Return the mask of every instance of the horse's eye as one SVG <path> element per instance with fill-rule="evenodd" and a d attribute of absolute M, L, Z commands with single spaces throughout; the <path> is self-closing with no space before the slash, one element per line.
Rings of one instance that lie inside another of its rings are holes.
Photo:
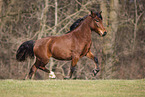
<path fill-rule="evenodd" d="M 100 22 L 96 19 L 95 20 L 96 22 Z"/>

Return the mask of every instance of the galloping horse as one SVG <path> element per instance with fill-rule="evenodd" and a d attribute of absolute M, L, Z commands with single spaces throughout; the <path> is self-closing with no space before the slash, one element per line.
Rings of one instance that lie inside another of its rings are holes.
<path fill-rule="evenodd" d="M 91 14 L 86 16 L 83 18 L 82 19 L 78 19 L 71 27 L 71 31 L 68 33 L 61 36 L 51 36 L 34 41 L 33 40 L 27 41 L 22 44 L 21 45 L 17 51 L 16 58 L 19 61 L 24 61 L 28 56 L 32 57 L 36 56 L 36 60 L 34 64 L 31 68 L 28 76 L 26 76 L 30 79 L 33 78 L 34 75 L 37 69 L 43 70 L 44 71 L 48 73 L 50 73 L 50 71 L 45 67 L 49 61 L 50 57 L 61 60 L 72 60 L 70 69 L 69 78 L 71 78 L 78 60 L 84 56 L 86 56 L 91 59 L 95 62 L 95 68 L 93 71 L 94 77 L 99 71 L 99 65 L 97 57 L 94 57 L 94 56 L 90 50 L 91 45 L 92 43 L 91 36 L 91 32 L 94 31 L 100 35 L 101 36 L 105 36 L 107 33 L 102 23 L 102 19 L 101 12 L 92 12 L 91 10 Z"/>

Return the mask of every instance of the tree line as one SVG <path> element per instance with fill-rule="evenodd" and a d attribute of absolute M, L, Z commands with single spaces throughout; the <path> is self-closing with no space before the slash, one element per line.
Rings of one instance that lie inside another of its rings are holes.
<path fill-rule="evenodd" d="M 107 30 L 108 34 L 103 38 L 96 34 L 97 33 L 92 32 L 92 39 L 93 43 L 91 49 L 92 52 L 98 57 L 101 68 L 101 70 L 96 77 L 92 77 L 92 71 L 94 67 L 94 62 L 89 59 L 85 57 L 81 59 L 77 64 L 76 70 L 73 77 L 79 79 L 130 79 L 145 78 L 145 42 L 145 33 L 144 35 L 145 27 L 145 16 L 144 12 L 145 8 L 145 0 L 70 0 L 9 0 L 0 0 L 0 78 L 3 79 L 11 78 L 16 79 L 23 79 L 29 71 L 30 68 L 33 63 L 33 59 L 30 59 L 26 62 L 17 62 L 15 57 L 16 51 L 22 42 L 29 40 L 36 40 L 45 37 L 53 35 L 61 35 L 66 33 L 70 30 L 70 26 L 78 19 L 83 17 L 89 14 L 90 10 L 95 11 L 102 11 L 103 23 Z M 59 61 L 52 58 L 51 57 L 49 66 L 47 65 L 49 69 L 54 71 L 58 79 L 62 79 L 68 73 L 70 65 L 70 61 Z M 35 79 L 48 79 L 48 74 L 38 70 L 36 74 Z"/>

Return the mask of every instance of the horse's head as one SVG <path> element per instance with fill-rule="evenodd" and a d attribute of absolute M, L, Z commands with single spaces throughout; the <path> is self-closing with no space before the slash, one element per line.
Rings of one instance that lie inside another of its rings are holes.
<path fill-rule="evenodd" d="M 96 13 L 98 12 L 92 12 L 91 10 L 91 15 L 89 15 L 93 18 L 92 19 L 90 26 L 92 30 L 96 32 L 101 36 L 105 36 L 107 33 L 105 27 L 103 26 L 101 13 L 103 12 Z"/>

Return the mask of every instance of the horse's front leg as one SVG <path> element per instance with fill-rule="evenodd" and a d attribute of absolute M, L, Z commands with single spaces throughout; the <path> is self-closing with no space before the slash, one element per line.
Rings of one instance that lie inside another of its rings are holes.
<path fill-rule="evenodd" d="M 79 57 L 74 57 L 72 60 L 71 65 L 69 77 L 70 75 L 70 79 L 71 78 L 74 71 L 75 71 L 75 67 L 79 59 Z"/>
<path fill-rule="evenodd" d="M 70 69 L 69 74 L 66 78 L 65 76 L 65 79 L 69 79 L 72 78 L 73 72 L 75 71 L 75 67 L 79 59 L 79 57 L 74 56 L 76 57 L 72 58 L 71 66 Z"/>
<path fill-rule="evenodd" d="M 89 51 L 86 56 L 91 59 L 95 62 L 95 69 L 93 69 L 93 73 L 95 77 L 96 75 L 100 70 L 99 66 L 98 59 L 96 56 L 95 58 L 91 51 Z"/>

